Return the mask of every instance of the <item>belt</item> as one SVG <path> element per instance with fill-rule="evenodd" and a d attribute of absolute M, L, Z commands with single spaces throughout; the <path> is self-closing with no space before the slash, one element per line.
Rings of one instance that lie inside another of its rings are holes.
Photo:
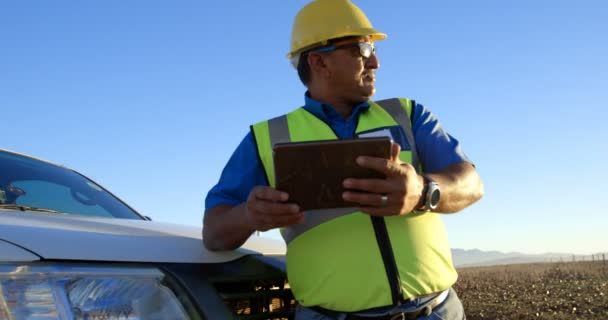
<path fill-rule="evenodd" d="M 398 312 L 388 315 L 375 316 L 371 315 L 369 316 L 353 313 L 348 313 L 330 310 L 319 307 L 309 307 L 317 312 L 333 319 L 356 320 L 414 320 L 422 316 L 429 316 L 434 308 L 444 302 L 448 295 L 449 289 L 440 293 L 423 307 L 413 311 L 403 312 Z M 340 317 L 344 315 L 346 317 Z"/>

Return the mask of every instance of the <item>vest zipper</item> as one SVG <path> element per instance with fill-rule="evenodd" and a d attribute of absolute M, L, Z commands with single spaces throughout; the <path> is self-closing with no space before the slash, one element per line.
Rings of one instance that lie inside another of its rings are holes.
<path fill-rule="evenodd" d="M 402 299 L 402 291 L 399 273 L 393 252 L 384 217 L 371 216 L 371 218 L 373 227 L 387 276 L 391 293 L 393 306 L 400 303 Z"/>

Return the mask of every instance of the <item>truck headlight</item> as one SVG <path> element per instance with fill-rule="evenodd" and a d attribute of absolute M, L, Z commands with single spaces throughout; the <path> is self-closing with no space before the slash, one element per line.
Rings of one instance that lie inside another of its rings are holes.
<path fill-rule="evenodd" d="M 73 266 L 56 265 L 50 266 L 36 266 L 0 265 L 0 319 L 26 319 L 31 320 L 54 319 L 65 320 L 78 319 L 97 320 L 106 319 L 110 320 L 127 319 L 131 320 L 144 319 L 156 320 L 167 319 L 190 319 L 174 293 L 162 283 L 164 275 L 160 270 L 153 268 L 136 268 Z"/>

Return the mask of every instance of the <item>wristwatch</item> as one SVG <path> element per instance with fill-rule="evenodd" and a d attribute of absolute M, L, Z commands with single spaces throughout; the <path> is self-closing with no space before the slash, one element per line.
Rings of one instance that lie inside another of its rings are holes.
<path fill-rule="evenodd" d="M 422 196 L 424 196 L 424 202 L 422 206 L 416 211 L 427 212 L 431 211 L 436 209 L 439 203 L 441 194 L 439 186 L 436 182 L 426 175 L 423 176 L 426 186 L 426 194 Z"/>

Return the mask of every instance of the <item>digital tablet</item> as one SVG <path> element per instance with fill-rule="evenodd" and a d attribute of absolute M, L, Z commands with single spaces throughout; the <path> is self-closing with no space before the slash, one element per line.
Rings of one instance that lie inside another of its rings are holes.
<path fill-rule="evenodd" d="M 289 201 L 298 204 L 302 210 L 320 209 L 357 206 L 357 204 L 344 201 L 341 194 L 346 190 L 341 184 L 347 178 L 384 178 L 383 174 L 377 171 L 359 166 L 356 162 L 356 158 L 362 155 L 389 159 L 391 152 L 391 139 L 387 137 L 375 137 L 351 139 L 315 141 L 277 144 L 273 147 L 276 189 L 289 193 Z"/>

